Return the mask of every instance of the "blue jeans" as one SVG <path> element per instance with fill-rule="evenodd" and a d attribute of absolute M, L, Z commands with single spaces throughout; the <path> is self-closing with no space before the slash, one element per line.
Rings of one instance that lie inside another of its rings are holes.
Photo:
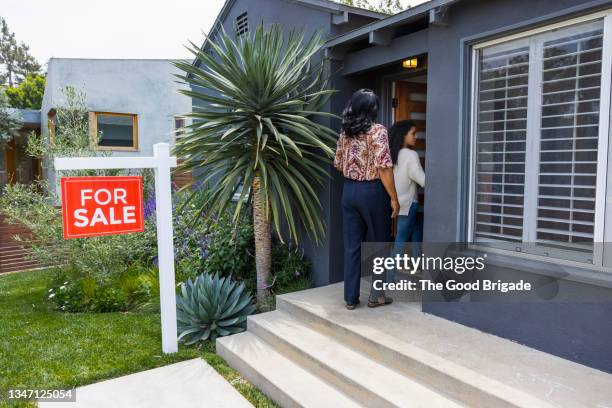
<path fill-rule="evenodd" d="M 342 204 L 344 248 L 344 300 L 348 303 L 355 304 L 359 299 L 361 275 L 361 242 L 391 242 L 391 209 L 389 196 L 380 180 L 366 181 L 357 181 L 345 179 L 343 187 Z M 370 299 L 375 299 L 385 294 L 373 290 L 370 295 Z"/>
<path fill-rule="evenodd" d="M 394 248 L 393 255 L 402 254 L 405 246 L 404 244 L 408 242 L 414 241 L 415 235 L 418 235 L 417 231 L 417 218 L 418 204 L 417 202 L 413 202 L 410 207 L 408 215 L 399 215 L 397 221 L 397 229 Z M 387 274 L 387 282 L 393 282 L 395 277 L 395 269 L 390 269 Z M 414 254 L 411 256 L 419 256 Z"/>

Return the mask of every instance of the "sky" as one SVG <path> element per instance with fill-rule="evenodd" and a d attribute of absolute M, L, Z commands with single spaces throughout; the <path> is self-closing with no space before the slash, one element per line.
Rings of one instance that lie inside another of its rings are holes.
<path fill-rule="evenodd" d="M 191 54 L 183 47 L 191 40 L 199 45 L 203 40 L 202 32 L 208 32 L 225 0 L 40 0 L 0 0 L 0 16 L 5 18 L 11 31 L 15 33 L 17 40 L 29 44 L 31 53 L 43 65 L 52 57 L 77 58 L 161 58 L 165 59 L 190 58 Z M 425 0 L 402 0 L 403 4 L 419 4 Z"/>

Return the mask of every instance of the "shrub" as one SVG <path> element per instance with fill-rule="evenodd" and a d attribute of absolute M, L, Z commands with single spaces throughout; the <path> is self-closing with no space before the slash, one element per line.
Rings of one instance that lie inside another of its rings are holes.
<path fill-rule="evenodd" d="M 219 274 L 212 275 L 205 273 L 197 276 L 194 280 L 189 279 L 181 285 L 181 292 L 177 298 L 177 313 L 179 340 L 188 345 L 205 341 L 209 339 L 214 342 L 216 338 L 245 331 L 247 316 L 253 313 L 256 309 L 251 296 L 245 289 L 245 285 L 232 280 L 231 277 L 220 277 Z"/>
<path fill-rule="evenodd" d="M 228 214 L 218 218 L 217 222 L 210 226 L 208 242 L 207 255 L 204 265 L 204 270 L 210 273 L 217 273 L 222 276 L 231 276 L 235 279 L 245 283 L 249 291 L 255 290 L 255 264 L 253 255 L 254 251 L 254 239 L 252 221 L 247 217 L 241 217 L 235 226 L 231 220 L 231 216 L 228 211 Z"/>
<path fill-rule="evenodd" d="M 277 243 L 273 248 L 272 257 L 272 267 L 273 275 L 270 282 L 272 291 L 277 294 L 285 293 L 309 288 L 312 286 L 310 276 L 310 264 L 297 249 L 281 243 Z"/>
<path fill-rule="evenodd" d="M 139 265 L 131 265 L 127 270 L 111 279 L 97 280 L 89 277 L 83 278 L 73 271 L 66 269 L 59 270 L 52 282 L 47 293 L 48 299 L 54 303 L 57 309 L 66 312 L 110 312 L 144 310 L 153 310 L 158 308 L 159 290 L 159 284 L 156 270 Z"/>
<path fill-rule="evenodd" d="M 80 312 L 86 309 L 87 304 L 82 287 L 80 282 L 68 281 L 64 281 L 63 283 L 52 286 L 47 293 L 48 299 L 52 301 L 56 305 L 57 309 L 66 312 Z"/>
<path fill-rule="evenodd" d="M 108 312 L 125 311 L 127 308 L 127 297 L 119 290 L 112 287 L 102 287 L 96 291 L 96 295 L 92 302 L 92 311 L 100 313 Z"/>

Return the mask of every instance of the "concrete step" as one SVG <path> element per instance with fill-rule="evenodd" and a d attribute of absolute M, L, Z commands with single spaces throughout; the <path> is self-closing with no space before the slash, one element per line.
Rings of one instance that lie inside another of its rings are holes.
<path fill-rule="evenodd" d="M 420 312 L 420 303 L 397 302 L 387 307 L 370 309 L 363 305 L 352 311 L 345 310 L 343 302 L 342 283 L 334 285 L 278 296 L 276 302 L 277 310 L 290 315 L 302 323 L 352 349 L 433 389 L 442 390 L 448 395 L 469 406 L 482 407 L 612 407 L 612 375 L 544 353 L 528 347 L 431 315 Z M 362 295 L 364 301 L 368 298 Z"/>
<path fill-rule="evenodd" d="M 256 386 L 269 397 L 285 408 L 292 407 L 333 407 L 344 408 L 361 407 L 359 404 L 291 360 L 277 352 L 272 346 L 253 334 L 248 332 L 238 334 L 217 339 L 216 345 L 217 353 L 232 367 L 238 371 L 249 381 Z"/>
<path fill-rule="evenodd" d="M 437 392 L 403 375 L 340 343 L 333 338 L 314 330 L 286 313 L 277 311 L 251 316 L 248 321 L 248 331 L 264 340 L 279 352 L 336 388 L 349 395 L 366 407 L 417 407 L 421 408 L 438 407 L 457 408 L 463 406 Z"/>

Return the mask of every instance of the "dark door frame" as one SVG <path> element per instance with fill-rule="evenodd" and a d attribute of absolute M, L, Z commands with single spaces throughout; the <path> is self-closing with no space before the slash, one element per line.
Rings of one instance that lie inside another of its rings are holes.
<path fill-rule="evenodd" d="M 392 87 L 394 82 L 401 80 L 424 75 L 427 76 L 427 66 L 423 68 L 410 71 L 404 71 L 381 76 L 379 86 L 378 92 L 380 96 L 380 108 L 379 121 L 388 127 L 392 125 L 393 108 L 392 104 L 393 92 Z"/>

